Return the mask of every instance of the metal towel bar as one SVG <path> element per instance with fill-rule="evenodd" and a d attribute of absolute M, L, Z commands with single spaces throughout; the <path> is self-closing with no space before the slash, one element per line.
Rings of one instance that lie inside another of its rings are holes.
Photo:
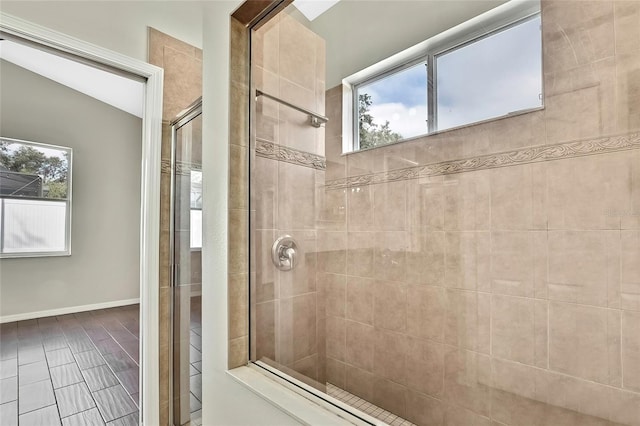
<path fill-rule="evenodd" d="M 286 101 L 276 97 L 268 94 L 260 90 L 256 90 L 256 97 L 262 96 L 269 99 L 273 100 L 282 104 L 296 110 L 308 115 L 310 120 L 310 124 L 314 127 L 319 128 L 323 124 L 328 122 L 328 118 L 322 115 L 313 112 L 301 107 L 297 106 Z"/>

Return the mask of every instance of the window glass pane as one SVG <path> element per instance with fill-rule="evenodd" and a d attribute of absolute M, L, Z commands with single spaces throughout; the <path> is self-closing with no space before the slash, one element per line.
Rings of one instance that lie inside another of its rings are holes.
<path fill-rule="evenodd" d="M 193 170 L 190 173 L 191 179 L 190 200 L 190 204 L 191 208 L 195 208 L 202 209 L 202 172 Z"/>
<path fill-rule="evenodd" d="M 6 254 L 10 257 L 43 253 L 68 254 L 70 201 L 71 195 L 71 149 L 67 148 L 33 142 L 2 138 L 0 142 L 0 207 L 4 207 L 4 213 L 0 218 L 0 234 L 3 238 L 0 242 L 0 254 Z"/>
<path fill-rule="evenodd" d="M 534 18 L 492 35 L 452 51 L 436 57 L 437 117 L 437 128 L 441 130 L 504 115 L 518 111 L 542 106 L 541 50 L 540 15 Z"/>
<path fill-rule="evenodd" d="M 359 127 L 359 149 L 369 148 L 395 142 L 399 140 L 413 137 L 427 133 L 427 73 L 425 63 L 423 62 L 383 78 L 357 88 Z"/>
<path fill-rule="evenodd" d="M 202 210 L 191 210 L 190 221 L 190 248 L 202 248 Z"/>
<path fill-rule="evenodd" d="M 70 150 L 62 149 L 46 145 L 3 139 L 0 143 L 0 195 L 5 196 L 62 199 L 68 199 L 68 179 Z"/>
<path fill-rule="evenodd" d="M 66 250 L 66 223 L 67 201 L 55 201 L 20 199 L 3 199 L 4 205 L 4 253 L 29 252 L 53 252 Z"/>

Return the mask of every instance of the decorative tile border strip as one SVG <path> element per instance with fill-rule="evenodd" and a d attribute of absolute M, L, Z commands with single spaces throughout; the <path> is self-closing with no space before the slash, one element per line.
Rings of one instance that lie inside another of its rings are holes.
<path fill-rule="evenodd" d="M 640 133 L 631 133 L 631 134 L 581 141 L 535 147 L 519 150 L 487 155 L 464 159 L 374 173 L 329 181 L 324 185 L 328 189 L 340 189 L 358 186 L 363 186 L 425 177 L 451 174 L 530 163 L 584 156 L 633 149 L 640 149 Z"/>
<path fill-rule="evenodd" d="M 273 160 L 280 161 L 311 168 L 319 170 L 326 170 L 326 158 L 318 155 L 298 150 L 273 143 L 256 139 L 256 155 Z"/>
<path fill-rule="evenodd" d="M 201 165 L 199 164 L 186 162 L 178 161 L 176 165 L 176 170 L 177 174 L 182 175 L 190 175 L 191 170 L 201 171 Z M 164 158 L 161 162 L 161 173 L 166 174 L 171 174 L 171 161 Z"/>
<path fill-rule="evenodd" d="M 162 159 L 161 162 L 161 173 L 164 174 L 171 174 L 171 160 L 166 159 Z"/>

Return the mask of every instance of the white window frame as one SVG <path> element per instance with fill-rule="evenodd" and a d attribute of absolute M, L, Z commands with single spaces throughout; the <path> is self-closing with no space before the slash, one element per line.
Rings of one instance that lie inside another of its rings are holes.
<path fill-rule="evenodd" d="M 447 53 L 523 23 L 541 14 L 540 1 L 522 0 L 512 0 L 443 32 L 343 79 L 343 115 L 342 119 L 343 129 L 343 153 L 360 151 L 359 138 L 358 88 L 399 72 L 422 62 L 427 63 L 427 118 L 427 132 L 421 135 L 406 138 L 392 144 L 399 143 L 466 126 L 503 118 L 505 115 L 468 123 L 460 126 L 438 130 L 437 125 L 437 88 L 435 83 L 437 76 L 436 58 Z M 542 106 L 518 111 L 506 115 L 511 116 L 544 109 L 544 96 L 542 96 Z"/>
<path fill-rule="evenodd" d="M 37 197 L 15 196 L 0 196 L 0 207 L 3 211 L 0 215 L 0 253 L 0 258 L 23 258 L 44 257 L 71 256 L 71 233 L 72 201 L 72 174 L 73 152 L 72 148 L 31 141 L 2 137 L 0 137 L 0 140 L 11 143 L 17 143 L 23 145 L 68 152 L 67 189 L 67 197 L 63 199 Z M 20 200 L 53 201 L 66 203 L 65 226 L 65 249 L 60 251 L 28 251 L 4 252 L 4 236 L 5 228 L 4 224 L 5 216 L 5 199 Z"/>

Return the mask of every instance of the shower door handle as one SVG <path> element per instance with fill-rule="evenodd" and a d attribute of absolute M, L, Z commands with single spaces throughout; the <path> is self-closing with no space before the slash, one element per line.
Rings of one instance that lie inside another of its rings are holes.
<path fill-rule="evenodd" d="M 297 243 L 290 235 L 283 235 L 274 242 L 272 248 L 272 261 L 277 268 L 282 271 L 287 271 L 291 270 L 296 266 L 297 260 Z"/>

